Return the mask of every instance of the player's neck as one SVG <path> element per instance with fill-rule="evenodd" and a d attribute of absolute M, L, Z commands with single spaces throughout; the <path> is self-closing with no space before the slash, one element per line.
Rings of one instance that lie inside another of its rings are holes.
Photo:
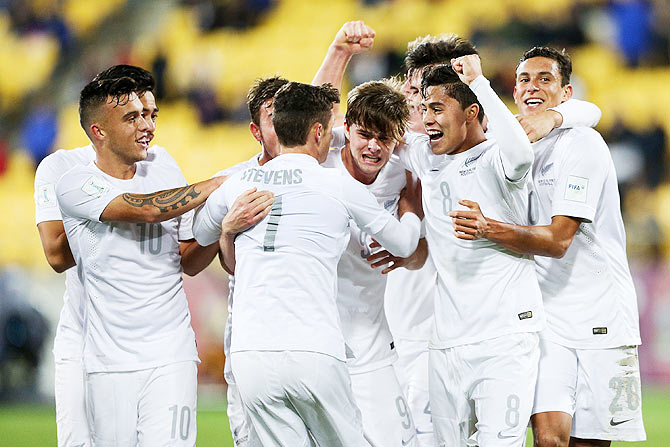
<path fill-rule="evenodd" d="M 313 145 L 306 144 L 308 145 L 303 145 L 290 147 L 280 146 L 280 155 L 287 154 L 303 154 L 311 156 L 319 162 L 319 153 L 318 148 Z"/>
<path fill-rule="evenodd" d="M 468 125 L 467 131 L 465 139 L 458 149 L 449 155 L 453 155 L 464 152 L 482 143 L 487 139 L 481 124 L 479 122 Z"/>
<path fill-rule="evenodd" d="M 124 162 L 121 160 L 108 150 L 100 150 L 96 147 L 96 158 L 95 163 L 98 169 L 111 176 L 116 178 L 126 180 L 134 177 L 136 170 L 136 163 L 132 162 L 133 163 Z"/>

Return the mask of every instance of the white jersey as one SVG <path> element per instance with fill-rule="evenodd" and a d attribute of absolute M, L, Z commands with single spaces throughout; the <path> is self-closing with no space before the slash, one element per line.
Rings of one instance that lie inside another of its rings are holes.
<path fill-rule="evenodd" d="M 95 159 L 95 152 L 92 145 L 90 145 L 70 150 L 59 150 L 49 155 L 42 160 L 37 168 L 35 175 L 35 211 L 36 225 L 48 221 L 63 221 L 58 204 L 55 191 L 56 184 L 61 176 L 75 166 L 88 164 Z M 83 346 L 84 302 L 84 291 L 83 286 L 77 275 L 75 268 L 70 268 L 65 273 L 65 284 L 64 303 L 59 319 L 57 332 L 63 335 L 65 340 L 69 340 L 69 343 L 54 343 L 54 354 L 56 358 L 81 358 Z"/>
<path fill-rule="evenodd" d="M 517 181 L 508 180 L 503 169 L 500 145 L 494 140 L 486 140 L 464 152 L 454 155 L 434 155 L 426 135 L 413 133 L 406 135 L 406 143 L 396 151 L 407 167 L 421 179 L 426 232 L 430 255 L 438 271 L 434 334 L 431 343 L 434 348 L 445 348 L 482 341 L 512 333 L 540 331 L 545 324 L 540 292 L 535 273 L 533 258 L 513 253 L 485 239 L 471 241 L 455 238 L 452 219 L 448 211 L 465 208 L 457 203 L 461 200 L 477 201 L 485 216 L 501 221 L 522 225 L 528 223 L 528 201 L 529 185 L 532 181 L 530 173 Z M 471 87 L 484 107 L 490 122 L 501 129 L 509 123 L 518 125 L 509 111 L 503 107 L 486 107 L 493 101 L 500 101 L 487 82 L 478 82 L 477 88 Z"/>
<path fill-rule="evenodd" d="M 433 330 L 437 272 L 431 257 L 429 255 L 423 267 L 417 270 L 408 270 L 404 268 L 396 269 L 389 273 L 385 292 L 385 313 L 392 333 L 395 339 L 399 339 L 415 341 L 426 341 L 430 339 Z"/>
<path fill-rule="evenodd" d="M 147 159 L 136 164 L 136 173 L 132 179 L 124 180 L 115 178 L 104 173 L 93 163 L 73 168 L 58 181 L 56 192 L 66 232 L 77 266 L 77 272 L 85 287 L 87 298 L 86 307 L 84 361 L 87 372 L 132 371 L 156 367 L 181 361 L 198 360 L 190 317 L 182 282 L 179 248 L 179 241 L 192 239 L 190 212 L 181 217 L 155 224 L 143 224 L 120 222 L 100 222 L 100 215 L 113 199 L 125 192 L 148 193 L 186 185 L 185 180 L 176 163 L 164 149 L 155 146 L 149 149 Z"/>
<path fill-rule="evenodd" d="M 224 331 L 224 354 L 226 358 L 224 365 L 224 378 L 228 384 L 234 383 L 234 378 L 232 373 L 231 364 L 229 360 L 230 348 L 232 329 L 232 315 L 234 288 L 235 280 L 234 275 L 229 275 L 229 290 L 227 307 L 228 313 Z M 237 164 L 229 168 L 217 172 L 213 177 L 220 176 L 231 176 L 246 169 L 254 167 L 259 167 L 259 159 L 262 155 L 262 153 L 258 153 L 248 160 Z"/>
<path fill-rule="evenodd" d="M 419 235 L 419 219 L 413 214 L 404 215 L 401 224 L 389 213 L 379 206 L 374 198 L 362 185 L 340 171 L 321 167 L 313 157 L 303 154 L 284 154 L 257 168 L 250 168 L 231 177 L 209 197 L 204 207 L 200 209 L 194 222 L 194 233 L 200 244 L 207 244 L 220 238 L 220 222 L 230 206 L 241 193 L 253 187 L 272 191 L 276 197 L 270 214 L 255 226 L 240 234 L 235 241 L 236 275 L 233 308 L 235 326 L 232 336 L 231 352 L 250 351 L 308 351 L 326 354 L 345 361 L 345 348 L 336 303 L 337 290 L 336 269 L 349 237 L 349 222 L 352 217 L 363 230 L 379 238 L 389 251 L 405 256 L 414 251 Z"/>
<path fill-rule="evenodd" d="M 536 199 L 531 204 L 537 206 L 535 225 L 549 225 L 553 216 L 569 216 L 583 220 L 565 256 L 560 259 L 536 256 L 535 260 L 547 318 L 547 327 L 541 336 L 563 346 L 579 349 L 600 349 L 640 344 L 639 322 L 636 295 L 626 256 L 625 232 L 620 209 L 620 201 L 614 164 L 607 146 L 598 132 L 590 128 L 557 129 L 533 145 L 536 157 L 533 169 Z"/>
<path fill-rule="evenodd" d="M 374 252 L 370 247 L 372 237 L 351 221 L 350 227 L 351 237 L 337 268 L 338 293 L 337 304 L 347 349 L 348 363 L 349 368 L 361 372 L 372 370 L 392 364 L 397 357 L 394 347 L 393 340 L 384 312 L 384 294 L 387 276 L 380 273 L 381 268 L 372 269 L 366 258 Z M 379 204 L 392 214 L 397 215 L 399 195 L 406 182 L 405 169 L 397 159 L 391 159 L 382 169 L 373 183 L 369 185 L 360 184 L 371 192 Z M 350 175 L 342 160 L 342 148 L 329 151 L 327 159 L 321 166 L 338 169 L 346 175 Z"/>

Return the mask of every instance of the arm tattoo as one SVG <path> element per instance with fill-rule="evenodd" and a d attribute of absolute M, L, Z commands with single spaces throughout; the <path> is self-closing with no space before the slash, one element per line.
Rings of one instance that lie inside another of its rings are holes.
<path fill-rule="evenodd" d="M 202 193 L 195 191 L 195 185 L 190 185 L 184 187 L 161 191 L 155 193 L 145 194 L 124 193 L 122 196 L 127 203 L 135 207 L 141 207 L 147 205 L 159 208 L 160 212 L 164 213 L 171 210 L 175 210 L 186 205 L 192 200 L 198 197 Z"/>

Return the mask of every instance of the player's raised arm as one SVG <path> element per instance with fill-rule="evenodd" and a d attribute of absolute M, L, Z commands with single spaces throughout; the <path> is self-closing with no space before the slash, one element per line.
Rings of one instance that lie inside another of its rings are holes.
<path fill-rule="evenodd" d="M 470 87 L 483 107 L 487 117 L 492 125 L 492 130 L 499 147 L 504 171 L 507 178 L 513 182 L 524 177 L 531 168 L 534 157 L 534 153 L 524 130 L 511 112 L 491 88 L 489 81 L 482 75 L 481 62 L 478 55 L 466 55 L 452 60 L 452 67 L 462 81 Z"/>
<path fill-rule="evenodd" d="M 372 47 L 375 35 L 374 30 L 368 26 L 362 21 L 351 21 L 345 23 L 338 32 L 330 46 L 324 59 L 312 82 L 312 85 L 321 85 L 329 82 L 334 88 L 341 90 L 343 77 L 347 66 L 353 55 L 367 51 Z"/>

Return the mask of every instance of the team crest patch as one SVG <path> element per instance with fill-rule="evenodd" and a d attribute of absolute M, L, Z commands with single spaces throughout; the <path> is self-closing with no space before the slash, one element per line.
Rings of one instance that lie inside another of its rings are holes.
<path fill-rule="evenodd" d="M 92 176 L 86 181 L 82 187 L 82 191 L 91 196 L 99 196 L 105 193 L 110 189 L 110 185 L 106 182 L 98 177 Z"/>
<path fill-rule="evenodd" d="M 39 186 L 37 196 L 37 200 L 39 208 L 49 208 L 57 206 L 57 202 L 54 184 L 46 184 Z"/>
<path fill-rule="evenodd" d="M 567 200 L 584 203 L 586 202 L 587 196 L 588 179 L 583 177 L 575 176 L 569 176 L 568 175 L 564 199 Z"/>

